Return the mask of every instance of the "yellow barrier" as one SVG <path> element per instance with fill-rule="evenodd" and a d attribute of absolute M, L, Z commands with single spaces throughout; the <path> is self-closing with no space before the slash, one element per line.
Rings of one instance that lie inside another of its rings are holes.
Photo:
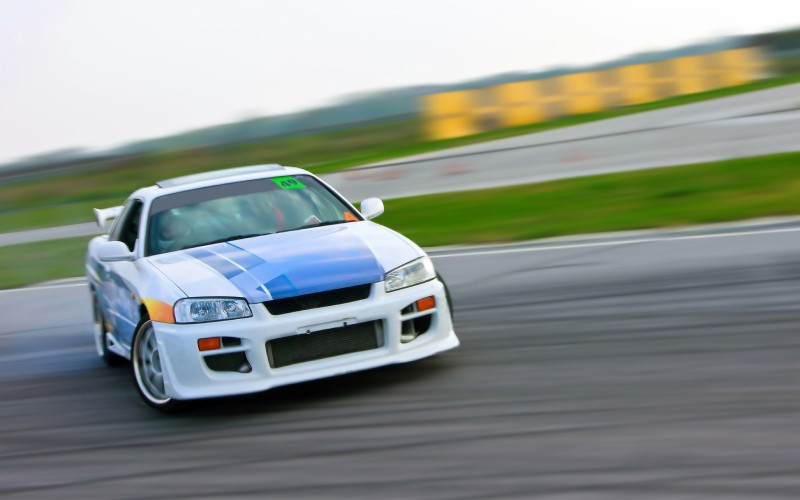
<path fill-rule="evenodd" d="M 427 128 L 428 138 L 435 140 L 459 137 L 497 128 L 531 124 L 567 115 L 595 112 L 623 105 L 639 104 L 678 95 L 694 93 L 754 81 L 762 75 L 763 59 L 757 48 L 741 48 L 700 55 L 676 58 L 649 63 L 624 66 L 598 71 L 573 73 L 545 79 L 509 83 L 478 89 L 434 94 L 423 97 L 422 112 Z"/>

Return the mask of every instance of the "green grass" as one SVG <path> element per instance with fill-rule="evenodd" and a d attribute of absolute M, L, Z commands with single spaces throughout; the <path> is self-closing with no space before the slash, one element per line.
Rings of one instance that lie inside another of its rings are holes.
<path fill-rule="evenodd" d="M 401 232 L 421 245 L 430 246 L 464 243 L 506 242 L 564 235 L 718 222 L 767 216 L 800 214 L 800 153 L 788 153 L 700 164 L 602 175 L 468 192 L 440 194 L 386 201 L 386 215 L 381 216 L 380 222 Z"/>
<path fill-rule="evenodd" d="M 401 232 L 423 246 L 469 243 L 508 242 L 555 236 L 728 221 L 767 216 L 800 214 L 800 152 L 700 164 L 603 175 L 484 190 L 423 196 L 386 201 L 386 213 L 377 221 Z M 87 238 L 75 238 L 0 248 L 0 289 L 52 279 L 82 275 Z"/>
<path fill-rule="evenodd" d="M 337 131 L 267 140 L 259 143 L 236 144 L 182 151 L 165 152 L 88 165 L 83 170 L 57 176 L 0 185 L 0 232 L 92 221 L 92 208 L 118 205 L 134 190 L 164 178 L 202 171 L 241 165 L 275 162 L 307 168 L 319 174 L 384 160 L 605 119 L 759 90 L 799 82 L 800 75 L 790 75 L 712 91 L 670 98 L 659 101 L 594 113 L 566 117 L 542 123 L 491 131 L 466 137 L 440 141 L 425 141 L 420 120 L 414 119 Z"/>
<path fill-rule="evenodd" d="M 49 280 L 81 276 L 85 274 L 84 263 L 89 237 L 80 237 L 58 240 L 0 247 L 0 289 L 18 287 Z"/>

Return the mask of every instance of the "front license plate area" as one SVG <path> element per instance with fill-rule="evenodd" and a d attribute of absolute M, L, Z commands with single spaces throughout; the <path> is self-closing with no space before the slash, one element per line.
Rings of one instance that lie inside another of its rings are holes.
<path fill-rule="evenodd" d="M 380 320 L 362 323 L 350 324 L 271 340 L 266 342 L 266 348 L 270 366 L 274 368 L 278 368 L 357 352 L 361 352 L 379 348 L 383 346 L 383 330 Z"/>

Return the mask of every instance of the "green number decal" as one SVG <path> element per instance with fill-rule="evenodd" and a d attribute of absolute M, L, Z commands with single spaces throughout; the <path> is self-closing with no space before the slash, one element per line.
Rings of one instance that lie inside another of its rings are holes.
<path fill-rule="evenodd" d="M 282 189 L 288 190 L 289 189 L 303 189 L 307 187 L 299 181 L 294 178 L 290 176 L 285 177 L 280 177 L 272 178 L 272 181 Z"/>

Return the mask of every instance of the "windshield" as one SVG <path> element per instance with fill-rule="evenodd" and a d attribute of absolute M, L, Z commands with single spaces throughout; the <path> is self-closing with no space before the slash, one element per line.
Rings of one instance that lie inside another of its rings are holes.
<path fill-rule="evenodd" d="M 310 175 L 297 175 L 225 184 L 167 195 L 155 199 L 151 205 L 146 238 L 146 256 L 154 255 L 213 243 L 325 225 L 351 222 L 361 220 L 346 203 Z"/>

